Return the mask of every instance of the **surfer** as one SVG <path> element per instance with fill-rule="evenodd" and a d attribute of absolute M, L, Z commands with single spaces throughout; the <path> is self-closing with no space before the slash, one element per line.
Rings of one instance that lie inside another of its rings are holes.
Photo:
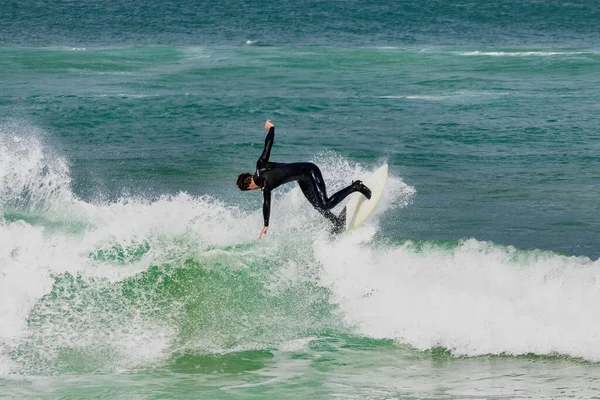
<path fill-rule="evenodd" d="M 275 127 L 268 119 L 264 126 L 268 133 L 265 139 L 265 146 L 262 154 L 256 164 L 256 170 L 255 174 L 245 173 L 240 174 L 237 179 L 237 185 L 242 191 L 262 189 L 263 193 L 263 208 L 264 226 L 260 232 L 259 239 L 267 232 L 269 224 L 271 197 L 271 191 L 281 185 L 293 181 L 297 181 L 304 195 L 317 211 L 334 224 L 335 231 L 341 231 L 345 216 L 336 217 L 330 210 L 338 204 L 351 193 L 360 192 L 369 200 L 371 196 L 371 191 L 360 180 L 354 181 L 348 186 L 329 197 L 327 196 L 325 184 L 320 170 L 315 164 L 306 162 L 300 163 L 278 163 L 269 161 L 271 149 L 274 141 L 274 133 Z"/>

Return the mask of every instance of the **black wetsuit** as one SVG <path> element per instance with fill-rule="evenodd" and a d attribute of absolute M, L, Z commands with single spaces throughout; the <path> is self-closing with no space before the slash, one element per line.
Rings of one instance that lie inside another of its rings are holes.
<path fill-rule="evenodd" d="M 264 201 L 263 206 L 264 226 L 268 226 L 269 222 L 271 198 L 271 191 L 281 185 L 293 181 L 297 181 L 304 195 L 313 206 L 336 226 L 342 223 L 341 218 L 336 217 L 330 210 L 350 194 L 359 190 L 355 186 L 351 185 L 328 197 L 326 191 L 326 187 L 321 173 L 318 167 L 312 163 L 277 163 L 269 161 L 270 154 L 274 139 L 274 127 L 271 127 L 265 139 L 265 148 L 256 165 L 256 171 L 253 177 L 255 183 L 262 188 Z"/>

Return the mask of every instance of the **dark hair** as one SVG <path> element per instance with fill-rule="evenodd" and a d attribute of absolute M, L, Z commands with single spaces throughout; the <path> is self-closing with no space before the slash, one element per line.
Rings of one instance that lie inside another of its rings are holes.
<path fill-rule="evenodd" d="M 251 184 L 252 175 L 249 173 L 243 173 L 238 176 L 237 181 L 237 185 L 239 189 L 245 191 L 245 190 L 249 190 L 250 182 Z"/>

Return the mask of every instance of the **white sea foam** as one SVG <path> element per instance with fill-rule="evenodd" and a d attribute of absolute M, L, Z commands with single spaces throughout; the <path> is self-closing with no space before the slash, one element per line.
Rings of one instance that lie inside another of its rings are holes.
<path fill-rule="evenodd" d="M 112 93 L 110 94 L 101 94 L 93 95 L 93 97 L 104 98 L 131 98 L 135 99 L 144 98 L 158 97 L 159 95 L 148 94 L 144 94 L 122 93 Z"/>
<path fill-rule="evenodd" d="M 111 362 L 122 367 L 162 360 L 178 329 L 150 315 L 136 303 L 119 305 L 120 300 L 101 296 L 103 290 L 112 293 L 110 283 L 122 281 L 157 264 L 180 261 L 201 253 L 210 246 L 231 244 L 236 240 L 246 242 L 254 238 L 254 230 L 243 231 L 244 222 L 234 223 L 235 209 L 227 209 L 213 199 L 195 198 L 183 194 L 153 202 L 130 199 L 111 204 L 99 205 L 76 202 L 71 207 L 75 218 L 85 219 L 88 226 L 85 231 L 75 235 L 68 232 L 47 233 L 45 228 L 19 220 L 14 222 L 0 221 L 0 322 L 0 345 L 10 348 L 21 346 L 45 346 L 34 350 L 50 360 L 57 358 L 62 347 L 102 353 L 111 348 Z M 65 282 L 64 297 L 59 287 L 56 299 L 40 301 L 54 288 L 56 276 L 68 274 L 84 281 L 80 288 L 71 288 L 69 279 Z M 37 323 L 30 318 L 33 308 L 44 322 Z M 145 244 L 148 250 L 137 257 L 135 251 Z M 93 289 L 91 294 L 86 288 L 89 284 Z M 235 226 L 240 230 L 231 234 Z M 172 304 L 173 310 L 177 310 L 177 304 Z M 150 303 L 141 307 L 153 307 Z M 97 257 L 100 251 L 105 256 Z"/>
<path fill-rule="evenodd" d="M 459 55 L 470 56 L 481 56 L 504 57 L 526 57 L 537 56 L 541 57 L 554 56 L 565 56 L 587 54 L 598 54 L 593 52 L 573 51 L 470 51 L 468 52 L 460 52 Z"/>
<path fill-rule="evenodd" d="M 56 51 L 87 51 L 88 49 L 84 47 L 80 47 L 60 46 L 47 46 L 49 47 L 44 47 L 44 49 Z"/>
<path fill-rule="evenodd" d="M 204 47 L 194 46 L 186 46 L 181 49 L 186 59 L 189 60 L 207 59 L 211 57 L 211 51 Z"/>
<path fill-rule="evenodd" d="M 447 96 L 441 95 L 409 95 L 405 97 L 408 99 L 424 100 L 431 101 L 439 101 L 444 100 L 449 98 L 451 96 L 445 95 Z"/>
<path fill-rule="evenodd" d="M 508 92 L 492 91 L 456 91 L 442 94 L 428 95 L 423 94 L 405 95 L 388 95 L 380 96 L 377 98 L 386 99 L 404 99 L 413 100 L 436 101 L 459 100 L 482 99 L 493 98 L 508 95 Z"/>
<path fill-rule="evenodd" d="M 471 239 L 463 242 L 452 251 L 430 245 L 419 251 L 410 242 L 402 246 L 371 246 L 365 232 L 359 231 L 334 243 L 315 243 L 315 251 L 323 266 L 322 282 L 331 288 L 349 324 L 362 334 L 376 338 L 390 338 L 422 350 L 440 346 L 450 349 L 457 355 L 474 356 L 488 354 L 561 354 L 600 362 L 600 351 L 596 345 L 600 330 L 596 317 L 600 300 L 600 261 L 536 252 L 528 253 Z"/>
<path fill-rule="evenodd" d="M 8 358 L 4 357 L 0 351 L 0 376 L 4 376 L 8 375 L 13 368 L 11 365 L 11 363 Z"/>
<path fill-rule="evenodd" d="M 43 214 L 47 220 L 60 220 L 64 224 L 84 224 L 81 232 L 74 234 L 68 230 L 48 232 L 47 228 L 19 220 L 7 220 L 0 216 L 0 363 L 0 372 L 5 373 L 15 367 L 6 358 L 7 350 L 29 343 L 44 344 L 45 348 L 37 349 L 37 353 L 55 357 L 61 347 L 86 348 L 109 347 L 119 355 L 119 365 L 130 365 L 164 357 L 164 351 L 176 333 L 173 327 L 130 309 L 111 311 L 106 305 L 90 302 L 84 290 L 71 300 L 58 298 L 51 306 L 39 301 L 50 292 L 58 275 L 67 273 L 97 285 L 122 280 L 148 268 L 152 264 L 167 262 L 184 254 L 190 255 L 210 245 L 225 245 L 241 239 L 243 223 L 233 223 L 237 210 L 210 198 L 193 198 L 185 194 L 152 202 L 141 199 L 126 199 L 110 204 L 92 204 L 78 200 L 70 190 L 70 178 L 67 165 L 63 158 L 49 150 L 41 138 L 42 134 L 17 122 L 0 126 L 0 211 Z M 34 307 L 40 307 L 49 321 L 33 327 L 28 320 Z M 56 316 L 75 306 L 71 302 L 89 302 L 74 318 Z M 120 251 L 118 264 L 109 258 L 91 256 L 100 252 L 107 253 Z M 148 252 L 137 257 L 127 249 L 135 249 L 147 242 Z M 238 234 L 229 232 L 238 227 Z"/>
<path fill-rule="evenodd" d="M 380 96 L 377 98 L 386 99 L 414 99 L 419 100 L 436 101 L 440 101 L 445 100 L 452 97 L 451 95 L 382 95 L 384 96 Z"/>

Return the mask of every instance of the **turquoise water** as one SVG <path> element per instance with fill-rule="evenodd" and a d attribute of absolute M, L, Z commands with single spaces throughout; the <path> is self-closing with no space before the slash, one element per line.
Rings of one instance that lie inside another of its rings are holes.
<path fill-rule="evenodd" d="M 600 164 L 598 133 L 600 88 L 599 7 L 593 2 L 404 2 L 396 4 L 345 2 L 260 3 L 114 2 L 25 2 L 0 5 L 0 180 L 0 397 L 15 398 L 399 398 L 590 398 L 598 395 L 598 287 Z M 261 194 L 240 192 L 234 184 L 238 173 L 251 170 L 262 148 L 266 118 L 277 125 L 274 161 L 313 161 L 320 166 L 331 193 L 388 161 L 391 176 L 375 216 L 352 234 L 331 238 L 326 224 L 293 184 L 276 190 L 269 233 L 257 242 L 262 223 Z"/>

